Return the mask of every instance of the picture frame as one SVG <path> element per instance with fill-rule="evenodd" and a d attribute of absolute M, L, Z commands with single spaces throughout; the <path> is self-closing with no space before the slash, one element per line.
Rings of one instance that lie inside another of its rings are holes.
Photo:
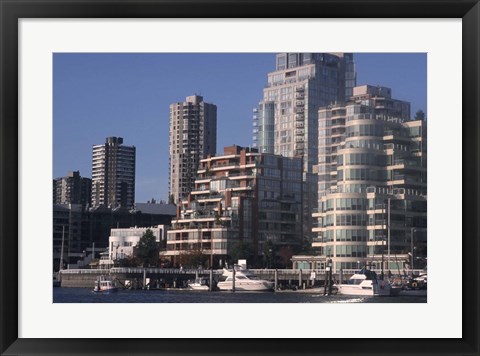
<path fill-rule="evenodd" d="M 216 353 L 236 355 L 275 354 L 327 355 L 346 354 L 371 354 L 420 355 L 430 353 L 442 355 L 479 355 L 479 290 L 478 195 L 479 83 L 479 59 L 480 5 L 474 0 L 447 1 L 435 0 L 398 0 L 368 1 L 340 0 L 333 2 L 326 0 L 300 1 L 289 0 L 227 1 L 186 0 L 174 2 L 155 0 L 150 1 L 118 0 L 107 1 L 34 0 L 28 1 L 2 0 L 0 4 L 2 35 L 0 51 L 1 79 L 2 78 L 0 129 L 1 134 L 0 163 L 0 351 L 2 355 L 32 355 L 39 354 L 58 355 L 79 354 L 92 355 L 111 354 L 128 355 L 211 354 Z M 18 122 L 19 109 L 18 62 L 18 20 L 22 18 L 132 18 L 146 18 L 310 18 L 314 17 L 331 18 L 462 18 L 462 78 L 463 82 L 462 115 L 463 184 L 462 273 L 463 296 L 462 301 L 462 338 L 456 339 L 310 339 L 238 339 L 27 339 L 18 337 L 18 302 L 19 296 L 17 272 L 19 223 L 18 184 L 19 179 L 18 160 L 19 135 Z"/>

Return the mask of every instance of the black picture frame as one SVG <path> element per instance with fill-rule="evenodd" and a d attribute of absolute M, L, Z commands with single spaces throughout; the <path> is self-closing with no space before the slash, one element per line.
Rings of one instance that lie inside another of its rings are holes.
<path fill-rule="evenodd" d="M 329 355 L 348 354 L 370 355 L 374 354 L 397 355 L 479 355 L 479 254 L 478 180 L 479 174 L 479 62 L 480 4 L 472 0 L 303 0 L 247 0 L 243 1 L 211 0 L 139 0 L 25 0 L 0 0 L 1 39 L 0 44 L 1 89 L 0 104 L 0 295 L 0 354 L 5 355 L 103 355 L 107 354 L 126 355 L 160 355 L 209 354 L 253 355 L 268 354 Z M 310 18 L 314 17 L 331 18 L 462 18 L 463 111 L 462 118 L 463 209 L 462 246 L 462 338 L 454 339 L 250 339 L 18 339 L 18 300 L 17 277 L 18 255 L 18 143 L 18 20 L 22 18 L 133 18 L 167 18 L 171 17 L 194 18 Z"/>

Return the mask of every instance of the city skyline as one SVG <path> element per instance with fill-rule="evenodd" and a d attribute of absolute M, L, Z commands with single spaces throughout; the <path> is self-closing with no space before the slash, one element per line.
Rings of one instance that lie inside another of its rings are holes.
<path fill-rule="evenodd" d="M 261 99 L 267 73 L 275 68 L 275 53 L 257 54 L 69 54 L 54 54 L 54 100 L 53 104 L 54 114 L 53 178 L 65 176 L 68 171 L 79 171 L 82 177 L 91 177 L 91 147 L 110 136 L 122 137 L 131 145 L 137 147 L 136 190 L 136 202 L 144 202 L 152 198 L 159 200 L 168 200 L 168 169 L 169 105 L 191 95 L 202 95 L 206 103 L 213 103 L 218 106 L 217 125 L 217 152 L 221 152 L 222 148 L 234 144 L 245 146 L 252 146 L 252 111 Z M 358 54 L 354 53 L 357 73 L 357 84 L 380 85 L 390 87 L 395 98 L 411 102 L 411 117 L 418 109 L 428 114 L 426 96 L 427 55 L 423 53 L 411 54 Z"/>

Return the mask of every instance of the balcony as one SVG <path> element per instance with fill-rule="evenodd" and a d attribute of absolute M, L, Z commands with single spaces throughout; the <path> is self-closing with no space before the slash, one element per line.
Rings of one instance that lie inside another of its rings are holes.
<path fill-rule="evenodd" d="M 400 140 L 404 141 L 408 141 L 411 139 L 410 138 L 401 132 L 393 130 L 386 130 L 383 135 L 383 140 L 386 141 Z"/>
<path fill-rule="evenodd" d="M 304 128 L 304 123 L 302 122 L 297 121 L 295 124 L 295 128 L 299 129 L 300 128 Z"/>

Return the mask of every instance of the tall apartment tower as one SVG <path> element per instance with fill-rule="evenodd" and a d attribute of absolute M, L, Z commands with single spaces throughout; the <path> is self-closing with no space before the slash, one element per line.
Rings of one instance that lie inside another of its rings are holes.
<path fill-rule="evenodd" d="M 216 105 L 204 102 L 203 97 L 196 95 L 186 97 L 185 102 L 178 102 L 170 105 L 170 141 L 169 150 L 170 164 L 169 175 L 170 195 L 175 203 L 177 203 L 187 196 L 194 188 L 195 179 L 200 161 L 210 155 L 215 155 L 216 151 L 217 119 L 217 109 Z"/>
<path fill-rule="evenodd" d="M 392 99 L 390 88 L 365 85 L 355 88 L 350 102 L 323 107 L 319 111 L 319 155 L 318 159 L 319 191 L 318 211 L 312 214 L 319 223 L 312 229 L 317 236 L 312 245 L 318 249 L 325 262 L 331 258 L 335 271 L 357 269 L 365 265 L 394 272 L 412 267 L 408 253 L 415 253 L 415 268 L 423 268 L 421 258 L 426 258 L 427 216 L 427 160 L 426 121 L 410 119 L 410 106 L 408 102 Z"/>
<path fill-rule="evenodd" d="M 85 206 L 90 205 L 91 199 L 91 179 L 89 178 L 81 177 L 79 171 L 72 172 L 68 172 L 66 176 L 53 179 L 53 204 L 80 204 L 85 207 Z"/>
<path fill-rule="evenodd" d="M 119 207 L 123 207 L 130 208 L 134 206 L 135 194 L 135 176 L 136 148 L 133 146 L 123 146 L 123 138 L 119 137 L 107 137 L 105 144 L 93 146 L 92 161 L 92 206 L 102 206 L 114 208 Z"/>
<path fill-rule="evenodd" d="M 353 94 L 353 88 L 356 84 L 356 73 L 352 53 L 281 53 L 276 55 L 276 70 L 268 74 L 268 82 L 263 91 L 263 99 L 254 111 L 253 124 L 254 141 L 253 146 L 258 148 L 260 153 L 269 153 L 282 155 L 286 157 L 301 157 L 303 161 L 304 198 L 305 226 L 304 232 L 308 235 L 311 229 L 311 212 L 317 203 L 317 176 L 313 172 L 313 168 L 318 162 L 318 109 L 336 102 L 343 102 Z"/>

